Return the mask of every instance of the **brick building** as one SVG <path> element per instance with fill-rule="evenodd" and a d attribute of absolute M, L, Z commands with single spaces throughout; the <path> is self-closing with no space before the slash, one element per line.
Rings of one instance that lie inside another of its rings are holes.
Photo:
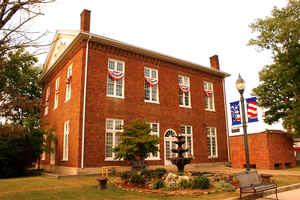
<path fill-rule="evenodd" d="M 255 168 L 260 169 L 277 169 L 291 167 L 295 166 L 296 164 L 293 145 L 293 139 L 287 136 L 287 133 L 279 130 L 271 130 L 262 132 L 248 135 L 248 145 L 249 149 L 250 165 Z M 244 138 L 243 134 L 236 136 L 230 136 L 230 149 L 232 165 L 233 168 L 244 168 L 246 161 L 245 161 Z"/>
<path fill-rule="evenodd" d="M 104 165 L 127 165 L 125 161 L 115 161 L 112 149 L 118 142 L 118 131 L 122 131 L 122 125 L 139 118 L 144 119 L 153 127 L 152 134 L 157 134 L 161 139 L 158 155 L 150 155 L 146 162 L 150 165 L 170 165 L 169 157 L 173 156 L 170 150 L 174 144 L 174 136 L 178 134 L 184 134 L 191 153 L 194 157 L 193 163 L 208 162 L 224 162 L 228 160 L 227 143 L 228 139 L 226 122 L 224 80 L 230 74 L 220 71 L 218 56 L 212 56 L 210 68 L 148 50 L 90 33 L 90 11 L 84 10 L 81 14 L 81 31 L 57 31 L 55 38 L 44 65 L 42 80 L 43 86 L 43 101 L 44 105 L 43 118 L 56 132 L 57 144 L 51 144 L 56 152 L 42 155 L 42 166 L 51 166 L 58 170 L 75 174 L 87 171 L 91 172 Z"/>

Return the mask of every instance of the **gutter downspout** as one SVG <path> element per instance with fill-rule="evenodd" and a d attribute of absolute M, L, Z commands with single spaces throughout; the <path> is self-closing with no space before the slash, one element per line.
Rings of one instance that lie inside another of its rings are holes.
<path fill-rule="evenodd" d="M 227 107 L 226 97 L 225 88 L 225 81 L 223 78 L 223 89 L 224 99 L 225 111 L 226 127 L 227 132 L 226 136 L 227 140 L 227 144 L 228 158 L 228 162 L 231 162 L 230 149 L 229 137 L 228 122 Z"/>
<path fill-rule="evenodd" d="M 86 50 L 85 70 L 84 83 L 84 92 L 83 107 L 83 111 L 82 128 L 82 144 L 81 167 L 83 170 L 84 166 L 84 153 L 85 135 L 85 129 L 86 111 L 86 98 L 87 78 L 88 60 L 88 54 L 89 46 L 89 42 L 92 36 L 90 35 L 87 41 Z"/>

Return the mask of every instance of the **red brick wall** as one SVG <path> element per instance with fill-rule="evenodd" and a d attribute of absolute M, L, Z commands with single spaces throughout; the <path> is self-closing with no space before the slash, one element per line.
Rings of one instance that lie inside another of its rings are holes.
<path fill-rule="evenodd" d="M 47 128 L 52 128 L 55 130 L 57 141 L 55 163 L 62 166 L 79 167 L 80 160 L 81 156 L 81 147 L 79 142 L 81 139 L 81 117 L 82 101 L 81 103 L 82 96 L 81 92 L 82 88 L 82 71 L 83 63 L 82 61 L 85 55 L 85 50 L 79 47 L 73 51 L 70 56 L 63 61 L 56 71 L 51 74 L 44 82 L 43 87 L 43 104 L 45 101 L 47 88 L 50 86 L 49 110 L 47 116 L 44 116 L 44 108 L 42 111 L 42 118 L 45 123 Z M 63 151 L 64 122 L 70 120 L 69 148 L 69 161 L 62 161 Z M 65 102 L 66 85 L 67 69 L 72 63 L 72 71 L 71 94 L 71 98 L 69 101 Z M 58 77 L 60 77 L 60 90 L 58 106 L 55 110 L 54 107 L 55 82 Z M 47 153 L 46 160 L 41 162 L 43 164 L 50 164 L 50 155 Z"/>
<path fill-rule="evenodd" d="M 286 163 L 290 163 L 293 167 L 295 163 L 295 158 L 292 149 L 292 142 L 285 134 L 273 133 L 261 132 L 263 133 L 249 134 L 248 137 L 248 141 L 250 164 L 255 164 L 257 169 L 274 169 L 274 163 L 282 163 L 283 168 Z M 230 149 L 232 165 L 233 168 L 243 168 L 244 164 L 246 163 L 245 159 L 244 140 L 244 136 L 243 135 L 239 136 L 230 136 Z"/>
<path fill-rule="evenodd" d="M 192 125 L 193 131 L 193 140 L 195 163 L 215 161 L 227 161 L 226 132 L 222 79 L 199 71 L 185 68 L 177 65 L 138 55 L 118 49 L 95 44 L 91 44 L 89 52 L 88 78 L 87 95 L 87 111 L 85 147 L 85 167 L 94 167 L 104 165 L 121 164 L 114 161 L 108 161 L 104 162 L 105 144 L 105 122 L 106 118 L 111 118 L 124 119 L 125 124 L 137 118 L 141 118 L 147 121 L 160 123 L 160 139 L 161 137 L 160 151 L 161 161 L 147 161 L 151 164 L 164 164 L 164 145 L 163 141 L 165 130 L 170 129 L 176 130 L 177 135 L 180 131 L 180 125 Z M 125 99 L 106 97 L 107 77 L 107 66 L 108 58 L 125 61 Z M 159 104 L 144 102 L 144 66 L 158 69 L 159 83 Z M 192 108 L 179 108 L 178 79 L 178 74 L 190 77 L 191 91 L 191 102 Z M 212 160 L 208 160 L 207 152 L 206 131 L 206 126 L 212 126 L 217 128 L 218 152 L 219 158 Z M 214 86 L 215 103 L 216 111 L 212 112 L 205 111 L 204 105 L 203 84 L 204 80 L 213 82 Z"/>

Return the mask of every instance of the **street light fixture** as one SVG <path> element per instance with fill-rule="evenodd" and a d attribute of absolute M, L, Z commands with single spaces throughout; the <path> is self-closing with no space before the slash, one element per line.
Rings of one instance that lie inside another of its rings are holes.
<path fill-rule="evenodd" d="M 236 87 L 238 91 L 240 94 L 241 107 L 242 113 L 242 123 L 244 138 L 245 153 L 246 161 L 246 168 L 248 172 L 250 169 L 249 155 L 248 144 L 247 126 L 246 123 L 245 110 L 244 99 L 243 95 L 245 88 L 245 82 L 241 77 L 239 73 L 239 76 L 236 82 Z"/>

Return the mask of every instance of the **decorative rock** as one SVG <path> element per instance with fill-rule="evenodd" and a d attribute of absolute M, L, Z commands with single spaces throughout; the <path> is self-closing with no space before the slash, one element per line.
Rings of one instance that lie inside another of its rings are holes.
<path fill-rule="evenodd" d="M 178 181 L 178 175 L 177 175 L 173 173 L 169 173 L 166 178 L 165 181 L 166 186 L 168 187 L 172 187 L 176 186 L 176 185 Z"/>

